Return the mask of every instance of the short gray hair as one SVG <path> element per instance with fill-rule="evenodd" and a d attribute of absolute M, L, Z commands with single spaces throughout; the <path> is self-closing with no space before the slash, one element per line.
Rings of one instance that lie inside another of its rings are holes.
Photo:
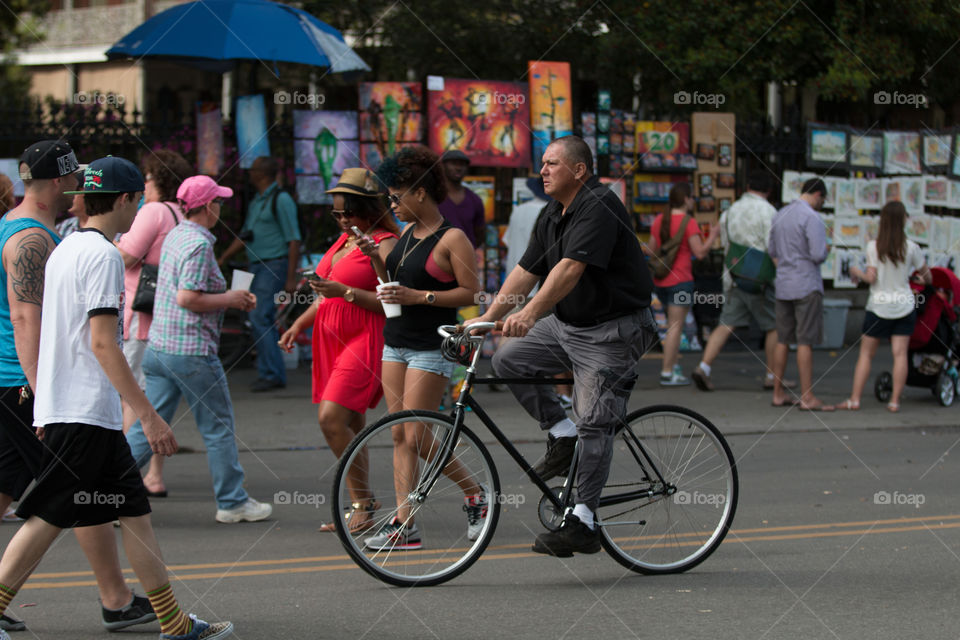
<path fill-rule="evenodd" d="M 574 135 L 568 135 L 556 139 L 550 144 L 558 144 L 562 146 L 565 158 L 573 164 L 582 163 L 585 165 L 588 174 L 593 174 L 594 172 L 592 151 L 583 139 Z"/>

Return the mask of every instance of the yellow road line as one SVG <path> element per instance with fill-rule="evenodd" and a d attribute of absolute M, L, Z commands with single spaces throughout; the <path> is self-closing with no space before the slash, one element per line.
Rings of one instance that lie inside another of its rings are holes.
<path fill-rule="evenodd" d="M 960 515 L 940 516 L 786 526 L 732 530 L 723 544 L 736 543 L 813 539 L 832 537 L 886 534 L 906 532 L 960 528 Z M 167 567 L 176 580 L 202 580 L 286 574 L 296 574 L 360 569 L 345 554 L 236 562 L 173 565 Z M 95 580 L 52 581 L 61 578 L 92 576 L 92 571 L 67 572 L 34 574 L 23 589 L 65 588 L 96 585 Z M 489 546 L 480 560 L 503 560 L 536 557 L 542 555 L 531 552 L 508 553 L 507 550 L 529 548 L 529 543 Z M 454 550 L 428 550 L 421 552 L 410 552 L 408 557 L 390 561 L 390 567 L 437 562 L 437 554 L 449 553 Z M 663 547 L 663 544 L 636 544 L 624 548 L 631 549 Z M 227 569 L 223 572 L 182 573 L 203 569 Z M 694 546 L 700 541 L 679 542 L 679 546 Z M 636 541 L 660 538 L 656 536 L 636 537 Z M 258 569 L 236 569 L 243 567 L 266 567 Z M 696 533 L 689 533 L 679 537 L 701 535 Z M 288 566 L 296 564 L 311 564 L 314 566 Z M 879 527 L 876 525 L 909 525 Z M 129 568 L 124 573 L 133 573 Z"/>

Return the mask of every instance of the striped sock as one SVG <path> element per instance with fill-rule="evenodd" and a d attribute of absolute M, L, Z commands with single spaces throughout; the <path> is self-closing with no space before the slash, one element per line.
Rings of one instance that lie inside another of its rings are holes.
<path fill-rule="evenodd" d="M 163 586 L 152 591 L 148 591 L 147 595 L 160 623 L 162 633 L 173 636 L 185 635 L 192 631 L 193 624 L 191 619 L 183 613 L 173 593 L 171 585 L 168 583 Z"/>
<path fill-rule="evenodd" d="M 15 596 L 17 591 L 5 585 L 0 584 L 0 615 L 4 614 L 10 603 Z"/>

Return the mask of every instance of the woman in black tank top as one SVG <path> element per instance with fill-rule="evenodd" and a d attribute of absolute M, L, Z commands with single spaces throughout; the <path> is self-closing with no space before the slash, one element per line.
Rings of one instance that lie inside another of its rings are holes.
<path fill-rule="evenodd" d="M 462 231 L 448 224 L 440 213 L 438 204 L 446 198 L 446 187 L 439 158 L 424 146 L 403 148 L 396 156 L 385 159 L 377 173 L 388 189 L 392 209 L 400 220 L 409 223 L 385 262 L 367 242 L 362 247 L 384 282 L 397 281 L 399 285 L 381 288 L 379 297 L 382 302 L 403 304 L 401 316 L 387 319 L 384 336 L 386 344 L 382 372 L 384 394 L 390 412 L 412 409 L 437 410 L 449 379 L 452 364 L 442 359 L 437 327 L 442 324 L 456 324 L 457 307 L 473 305 L 480 288 L 473 245 Z M 410 424 L 394 431 L 395 451 L 394 477 L 398 508 L 397 517 L 366 541 L 369 548 L 419 548 L 420 536 L 407 502 L 418 461 L 416 451 L 432 449 L 423 439 L 431 436 L 423 428 Z M 444 471 L 464 491 L 467 510 L 468 534 L 481 528 L 485 515 L 488 489 L 477 484 L 462 466 L 454 461 Z"/>

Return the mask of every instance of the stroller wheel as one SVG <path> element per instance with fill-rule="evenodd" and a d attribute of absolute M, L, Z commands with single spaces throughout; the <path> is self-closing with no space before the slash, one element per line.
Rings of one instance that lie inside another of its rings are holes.
<path fill-rule="evenodd" d="M 953 403 L 956 393 L 956 387 L 953 378 L 945 371 L 941 371 L 937 377 L 937 381 L 933 389 L 934 395 L 942 406 L 947 407 Z"/>
<path fill-rule="evenodd" d="M 875 396 L 877 400 L 884 403 L 888 401 L 892 394 L 892 375 L 888 372 L 882 372 L 876 379 L 874 388 Z"/>

